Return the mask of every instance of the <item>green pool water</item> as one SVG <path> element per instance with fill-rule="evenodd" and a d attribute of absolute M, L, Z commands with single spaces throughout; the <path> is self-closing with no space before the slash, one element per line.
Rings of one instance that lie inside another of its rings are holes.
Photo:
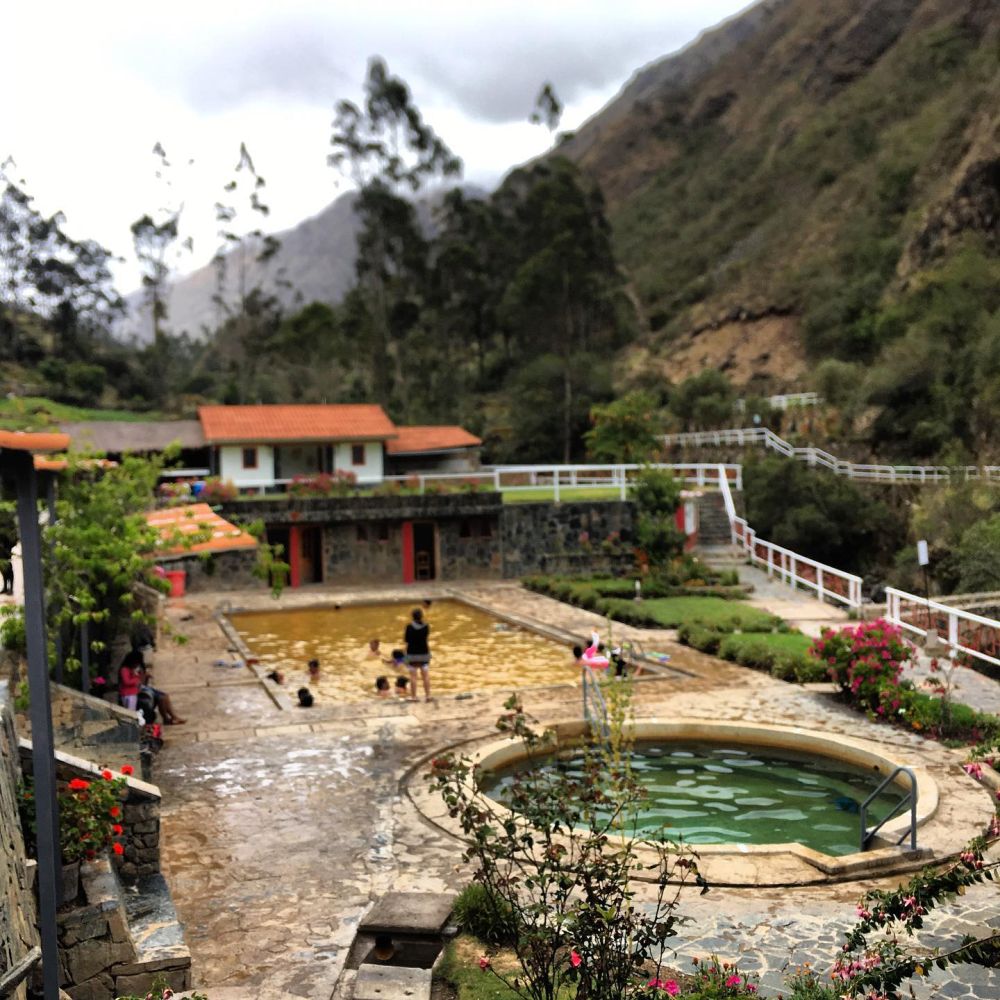
<path fill-rule="evenodd" d="M 829 759 L 757 748 L 706 743 L 637 743 L 632 752 L 632 771 L 647 793 L 635 822 L 637 832 L 664 835 L 694 845 L 729 843 L 755 845 L 797 842 L 829 855 L 843 855 L 859 850 L 859 806 L 878 785 L 884 776 Z M 493 772 L 483 783 L 484 792 L 503 803 L 516 776 L 523 771 L 523 765 Z M 550 771 L 557 769 L 575 777 L 582 776 L 582 755 L 558 756 L 535 765 Z M 900 797 L 890 788 L 869 812 L 869 824 L 881 819 Z"/>

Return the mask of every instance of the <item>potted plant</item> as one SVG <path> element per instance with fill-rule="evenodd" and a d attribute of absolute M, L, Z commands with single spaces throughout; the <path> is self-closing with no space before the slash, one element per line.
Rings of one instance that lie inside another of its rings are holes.
<path fill-rule="evenodd" d="M 108 847 L 117 855 L 123 855 L 124 849 L 118 838 L 122 835 L 122 803 L 127 785 L 126 776 L 133 773 L 133 768 L 126 764 L 117 776 L 109 769 L 102 770 L 99 777 L 91 779 L 76 777 L 61 783 L 58 791 L 60 860 L 63 867 L 63 902 L 71 902 L 78 895 L 80 862 L 93 860 Z M 26 847 L 29 855 L 34 856 L 37 850 L 37 832 L 34 785 L 31 777 L 26 777 L 20 791 L 20 812 Z"/>

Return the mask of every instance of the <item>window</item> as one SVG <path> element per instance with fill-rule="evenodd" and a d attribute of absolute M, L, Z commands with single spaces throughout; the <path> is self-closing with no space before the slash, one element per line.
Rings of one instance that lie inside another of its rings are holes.
<path fill-rule="evenodd" d="M 459 538 L 468 538 L 472 537 L 472 525 L 470 519 L 462 519 L 459 528 Z"/>
<path fill-rule="evenodd" d="M 256 469 L 258 465 L 257 447 L 242 448 L 242 467 L 245 469 Z"/>
<path fill-rule="evenodd" d="M 352 464 L 356 466 L 365 465 L 365 445 L 361 444 L 356 444 L 351 446 Z"/>
<path fill-rule="evenodd" d="M 367 526 L 363 524 L 357 524 L 356 529 L 356 540 L 359 542 L 367 542 L 368 538 Z"/>
<path fill-rule="evenodd" d="M 485 517 L 481 519 L 480 530 L 481 537 L 486 538 L 492 537 L 492 525 L 490 519 Z"/>

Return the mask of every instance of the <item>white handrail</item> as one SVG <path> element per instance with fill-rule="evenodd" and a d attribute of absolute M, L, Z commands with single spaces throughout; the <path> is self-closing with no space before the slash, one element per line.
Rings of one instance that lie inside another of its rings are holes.
<path fill-rule="evenodd" d="M 816 561 L 758 537 L 745 519 L 737 515 L 728 480 L 720 471 L 719 481 L 726 512 L 730 522 L 732 543 L 742 549 L 751 562 L 766 568 L 769 576 L 777 575 L 792 587 L 802 586 L 815 590 L 819 600 L 832 600 L 852 608 L 860 608 L 862 601 L 860 577 Z"/>
<path fill-rule="evenodd" d="M 761 445 L 787 457 L 793 457 L 810 465 L 824 467 L 838 475 L 853 479 L 882 482 L 949 482 L 957 478 L 961 480 L 981 480 L 1000 484 L 1000 467 L 896 465 L 854 463 L 840 459 L 826 451 L 813 447 L 795 447 L 767 428 L 752 427 L 705 431 L 684 432 L 665 435 L 661 438 L 666 445 L 718 446 L 725 445 Z"/>
<path fill-rule="evenodd" d="M 893 588 L 886 588 L 886 620 L 908 631 L 923 637 L 931 630 L 938 631 L 939 623 L 944 626 L 940 639 L 951 651 L 963 653 L 1000 667 L 1000 659 L 981 649 L 979 645 L 969 645 L 970 633 L 979 640 L 985 630 L 989 635 L 989 648 L 995 652 L 1000 651 L 1000 621 L 983 616 Z"/>

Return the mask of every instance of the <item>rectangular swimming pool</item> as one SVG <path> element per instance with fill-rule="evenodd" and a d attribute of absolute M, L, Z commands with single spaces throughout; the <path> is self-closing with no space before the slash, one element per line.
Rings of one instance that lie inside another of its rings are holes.
<path fill-rule="evenodd" d="M 388 658 L 393 649 L 403 648 L 403 633 L 414 605 L 398 603 L 234 613 L 228 617 L 250 650 L 264 664 L 286 673 L 286 687 L 292 690 L 308 684 L 307 662 L 315 657 L 321 664 L 319 681 L 310 685 L 320 704 L 360 701 L 375 697 L 375 678 L 386 674 L 393 684 L 398 671 L 369 652 L 369 640 L 379 638 L 382 657 Z M 436 600 L 424 613 L 430 628 L 432 694 L 440 695 L 576 682 L 580 679 L 569 648 L 456 600 Z"/>

